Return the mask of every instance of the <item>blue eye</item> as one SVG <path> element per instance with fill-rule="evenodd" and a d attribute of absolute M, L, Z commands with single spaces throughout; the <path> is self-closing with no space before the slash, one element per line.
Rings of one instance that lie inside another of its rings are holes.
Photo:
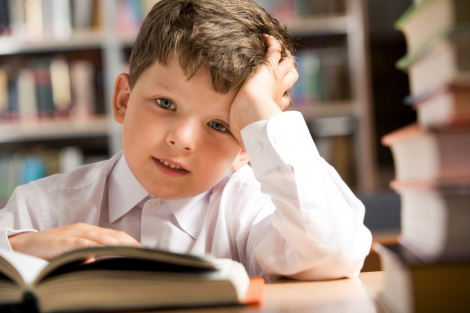
<path fill-rule="evenodd" d="M 208 123 L 209 126 L 217 131 L 222 132 L 226 132 L 229 130 L 221 123 L 216 121 L 212 121 Z"/>
<path fill-rule="evenodd" d="M 175 108 L 175 107 L 172 101 L 164 98 L 157 98 L 156 101 L 159 106 L 165 109 L 174 110 Z"/>

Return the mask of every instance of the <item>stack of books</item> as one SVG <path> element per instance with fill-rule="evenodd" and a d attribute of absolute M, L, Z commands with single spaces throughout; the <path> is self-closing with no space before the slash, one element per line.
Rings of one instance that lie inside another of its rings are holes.
<path fill-rule="evenodd" d="M 418 121 L 383 137 L 382 143 L 391 148 L 395 163 L 396 177 L 390 186 L 401 195 L 402 233 L 398 245 L 373 245 L 381 257 L 385 275 L 385 285 L 379 300 L 391 311 L 402 312 L 470 312 L 470 300 L 467 293 L 470 288 L 470 0 L 416 0 L 413 5 L 400 19 L 395 26 L 405 34 L 408 50 L 407 55 L 396 64 L 409 73 L 411 96 L 405 100 L 417 110 Z"/>

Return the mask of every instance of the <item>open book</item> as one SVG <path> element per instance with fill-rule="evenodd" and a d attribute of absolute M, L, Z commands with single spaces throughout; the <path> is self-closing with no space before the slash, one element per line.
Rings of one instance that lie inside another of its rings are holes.
<path fill-rule="evenodd" d="M 0 248 L 0 305 L 30 302 L 41 312 L 53 312 L 99 310 L 122 310 L 209 306 L 255 303 L 261 302 L 264 280 L 259 277 L 250 279 L 242 264 L 228 259 L 216 259 L 209 256 L 203 257 L 138 248 L 124 247 L 97 247 L 76 250 L 59 256 L 49 261 Z"/>

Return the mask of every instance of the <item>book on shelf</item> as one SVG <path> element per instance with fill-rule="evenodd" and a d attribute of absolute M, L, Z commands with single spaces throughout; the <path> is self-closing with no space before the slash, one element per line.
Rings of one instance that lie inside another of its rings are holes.
<path fill-rule="evenodd" d="M 25 303 L 30 306 L 36 306 L 39 312 L 95 311 L 108 310 L 137 310 L 167 308 L 236 305 L 247 303 L 259 303 L 262 299 L 264 280 L 259 277 L 250 279 L 242 264 L 228 259 L 218 259 L 208 256 L 202 257 L 141 248 L 119 247 L 98 247 L 75 250 L 56 257 L 48 262 L 38 258 L 0 248 L 0 304 L 16 304 Z"/>
<path fill-rule="evenodd" d="M 8 13 L 9 11 L 9 0 L 0 0 L 0 36 L 4 35 L 8 35 L 10 32 L 10 26 L 11 22 L 10 21 L 10 17 Z"/>
<path fill-rule="evenodd" d="M 95 0 L 72 0 L 71 4 L 72 6 L 71 15 L 71 19 L 72 27 L 77 30 L 90 29 L 93 27 L 93 12 L 95 8 Z"/>
<path fill-rule="evenodd" d="M 95 93 L 94 76 L 95 74 L 93 66 L 89 61 L 83 60 L 75 60 L 71 62 L 70 71 L 70 76 L 72 96 L 71 115 L 76 118 L 88 118 L 94 115 L 95 111 Z"/>
<path fill-rule="evenodd" d="M 411 313 L 470 312 L 470 298 L 467 293 L 470 288 L 470 260 L 466 259 L 456 262 L 446 261 L 431 263 L 425 263 L 416 258 L 408 249 L 401 245 L 382 245 L 376 242 L 372 247 L 380 254 L 382 265 L 385 271 L 385 279 L 384 286 L 378 298 L 380 303 L 384 306 L 386 311 L 405 313 Z"/>
<path fill-rule="evenodd" d="M 395 24 L 395 28 L 403 32 L 405 36 L 407 47 L 407 54 L 411 56 L 431 45 L 442 38 L 455 31 L 466 30 L 470 29 L 470 2 L 467 0 L 423 0 L 416 4 L 411 6 Z"/>
<path fill-rule="evenodd" d="M 405 67 L 409 75 L 411 94 L 415 96 L 424 93 L 429 92 L 443 85 L 455 83 L 460 84 L 470 84 L 470 32 L 457 38 L 449 39 L 445 39 L 431 49 L 428 50 L 417 58 L 408 62 L 406 58 L 399 62 L 399 67 Z"/>
<path fill-rule="evenodd" d="M 37 58 L 39 59 L 34 59 L 32 67 L 34 73 L 35 81 L 35 85 L 37 104 L 37 110 L 39 118 L 45 119 L 46 118 L 52 118 L 55 110 L 53 99 L 53 94 L 50 71 L 50 58 Z"/>
<path fill-rule="evenodd" d="M 417 112 L 418 124 L 424 127 L 433 129 L 440 128 L 461 128 L 470 126 L 470 84 L 453 84 L 446 84 L 438 88 L 431 92 L 422 95 L 415 98 L 411 98 L 410 101 Z"/>
<path fill-rule="evenodd" d="M 468 224 L 470 217 L 470 185 L 465 185 L 449 188 L 433 188 L 426 183 L 404 184 L 396 181 L 391 185 L 401 197 L 401 232 L 400 243 L 409 248 L 421 260 L 428 263 L 446 259 L 458 259 L 464 257 L 470 258 L 470 228 Z"/>
<path fill-rule="evenodd" d="M 6 69 L 0 67 L 0 114 L 7 111 L 8 109 L 9 104 L 8 89 L 8 75 Z"/>
<path fill-rule="evenodd" d="M 435 186 L 440 186 L 459 185 L 470 182 L 470 128 L 464 129 L 450 129 L 430 131 L 416 124 L 411 124 L 387 135 L 382 138 L 382 144 L 391 148 L 395 167 L 395 177 L 398 182 L 421 182 L 426 181 Z"/>

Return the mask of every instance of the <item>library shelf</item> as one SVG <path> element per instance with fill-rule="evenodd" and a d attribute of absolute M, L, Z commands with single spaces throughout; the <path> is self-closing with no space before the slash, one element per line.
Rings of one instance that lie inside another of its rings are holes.
<path fill-rule="evenodd" d="M 285 22 L 289 31 L 289 34 L 295 37 L 306 36 L 335 35 L 333 34 L 347 34 L 349 29 L 349 25 L 350 25 L 348 16 L 342 15 L 331 15 L 327 16 L 316 16 L 301 18 Z"/>
<path fill-rule="evenodd" d="M 356 112 L 355 111 L 356 105 L 352 102 L 326 102 L 312 105 L 308 107 L 299 107 L 301 108 L 293 107 L 288 109 L 301 112 L 306 120 L 311 119 L 327 117 L 344 116 L 355 116 Z"/>
<path fill-rule="evenodd" d="M 102 32 L 98 31 L 74 31 L 68 39 L 64 40 L 60 40 L 54 37 L 47 36 L 38 41 L 29 41 L 7 36 L 0 37 L 0 55 L 9 55 L 27 53 L 52 52 L 60 51 L 75 50 L 98 49 L 102 47 L 104 36 Z"/>
<path fill-rule="evenodd" d="M 0 143 L 17 142 L 44 140 L 50 140 L 72 138 L 81 138 L 90 137 L 107 136 L 109 131 L 108 122 L 108 117 L 97 117 L 92 119 L 82 120 L 74 120 L 40 121 L 33 123 L 24 124 L 20 122 L 16 123 L 6 123 L 0 124 Z"/>

